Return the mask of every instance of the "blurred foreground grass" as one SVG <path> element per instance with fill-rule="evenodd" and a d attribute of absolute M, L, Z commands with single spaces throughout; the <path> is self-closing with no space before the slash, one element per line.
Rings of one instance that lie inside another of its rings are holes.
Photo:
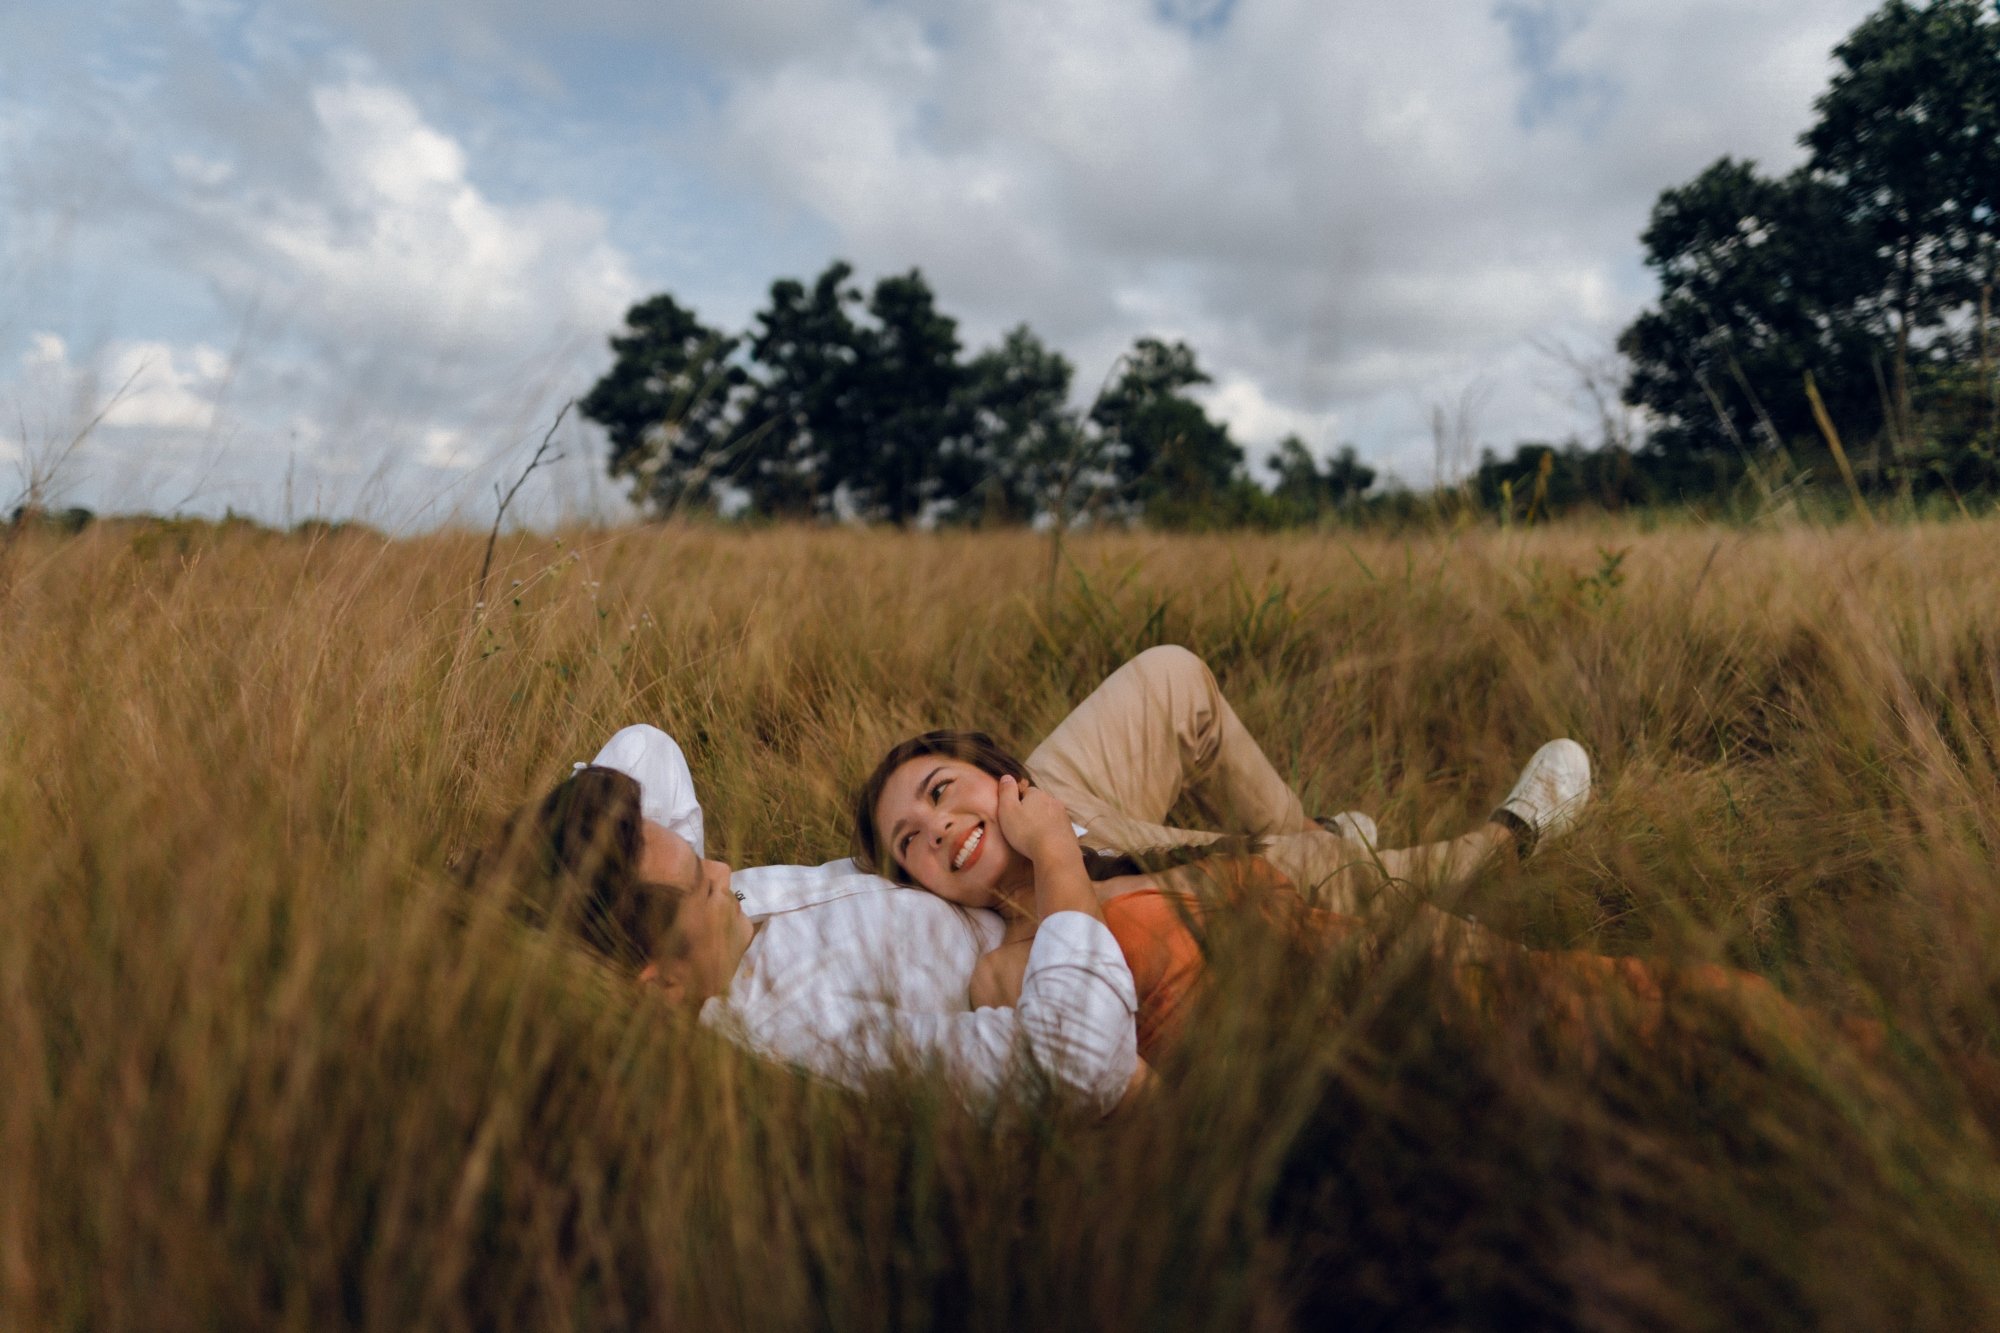
<path fill-rule="evenodd" d="M 505 541 L 483 618 L 471 606 L 481 540 L 129 528 L 106 522 L 68 540 L 22 532 L 0 549 L 0 1329 L 1135 1327 L 1975 1328 L 2000 1321 L 2000 592 L 2000 522 L 1873 529 L 1587 526 L 1404 539 L 1098 537 L 1074 541 L 1054 582 L 1038 537 L 675 528 Z M 1421 968 L 1310 958 L 1250 926 L 1217 932 L 1217 991 L 1164 1097 L 1102 1126 L 1019 1112 L 981 1121 L 921 1077 L 858 1099 L 747 1060 L 559 946 L 458 901 L 445 868 L 507 807 L 547 786 L 619 724 L 656 721 L 688 748 L 718 852 L 740 865 L 842 855 L 844 795 L 888 743 L 924 725 L 982 724 L 1025 748 L 1130 652 L 1164 640 L 1196 648 L 1313 809 L 1367 808 L 1393 843 L 1452 833 L 1483 815 L 1541 739 L 1574 734 L 1600 761 L 1595 820 L 1526 867 L 1496 869 L 1457 906 L 1535 945 L 1727 962 L 1762 973 L 1807 1007 L 1886 1022 L 1890 1050 L 1877 1062 L 1684 999 L 1664 1041 L 1609 1024 L 1594 1043 L 1566 1040 L 1528 998 L 1472 1013 Z"/>

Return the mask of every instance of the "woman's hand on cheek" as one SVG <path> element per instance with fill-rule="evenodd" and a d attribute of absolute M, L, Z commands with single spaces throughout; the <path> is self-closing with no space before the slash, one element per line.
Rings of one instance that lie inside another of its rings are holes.
<path fill-rule="evenodd" d="M 1009 845 L 1030 861 L 1039 863 L 1049 856 L 1077 846 L 1074 830 L 1062 801 L 1042 789 L 1023 785 L 1009 775 L 999 778 L 999 793 L 997 815 L 1000 830 Z"/>
<path fill-rule="evenodd" d="M 1061 912 L 1077 911 L 1103 922 L 1103 912 L 1087 875 L 1082 850 L 1063 803 L 1048 793 L 1008 778 L 1000 779 L 997 820 L 1010 846 L 1032 866 L 1036 914 L 1043 919 Z"/>

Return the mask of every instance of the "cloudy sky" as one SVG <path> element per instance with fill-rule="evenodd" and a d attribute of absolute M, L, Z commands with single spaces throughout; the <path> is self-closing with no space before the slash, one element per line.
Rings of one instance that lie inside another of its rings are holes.
<path fill-rule="evenodd" d="M 775 276 L 810 277 L 841 256 L 866 280 L 920 266 L 973 349 L 1023 320 L 1077 361 L 1083 393 L 1143 333 L 1187 338 L 1216 379 L 1209 402 L 1257 458 L 1292 430 L 1322 454 L 1345 442 L 1415 485 L 1454 465 L 1476 448 L 1586 429 L 1570 357 L 1595 357 L 1652 293 L 1635 240 L 1655 195 L 1725 153 L 1790 165 L 1837 40 L 1874 6 L 1864 0 L 996 0 L 294 0 L 10 1 L 0 12 L 0 504 L 37 481 L 48 499 L 100 508 L 366 517 L 401 527 L 491 516 L 493 482 L 519 470 L 556 409 L 609 364 L 604 340 L 632 301 L 664 289 L 726 329 L 746 326 Z M 592 431 L 564 429 L 565 462 L 523 492 L 531 517 L 621 512 Z"/>

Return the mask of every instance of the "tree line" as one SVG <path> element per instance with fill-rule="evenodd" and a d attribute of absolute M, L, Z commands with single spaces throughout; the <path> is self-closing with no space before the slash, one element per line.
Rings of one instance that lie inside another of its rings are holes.
<path fill-rule="evenodd" d="M 1636 442 L 1607 419 L 1600 440 L 1519 444 L 1508 458 L 1487 450 L 1464 488 L 1473 504 L 1519 517 L 1574 508 L 1704 503 L 1744 494 L 1755 503 L 1804 490 L 1964 498 L 2000 494 L 2000 334 L 1994 309 L 2000 244 L 2000 10 L 1984 0 L 1890 0 L 1833 49 L 1834 73 L 1800 142 L 1808 157 L 1781 178 L 1728 155 L 1658 197 L 1640 240 L 1661 293 L 1620 336 L 1622 402 L 1644 414 L 1646 438 Z"/>
<path fill-rule="evenodd" d="M 839 516 L 894 523 L 1071 521 L 1083 515 L 1138 517 L 1166 526 L 1307 522 L 1369 488 L 1376 475 L 1348 448 L 1323 464 L 1295 436 L 1279 446 L 1270 489 L 1251 481 L 1241 447 L 1188 391 L 1211 380 L 1185 342 L 1138 338 L 1087 409 L 1072 404 L 1074 365 L 1023 324 L 968 359 L 954 318 L 942 312 L 920 270 L 884 278 L 864 293 L 847 262 L 835 262 L 809 285 L 789 277 L 775 282 L 748 332 L 724 333 L 664 293 L 632 307 L 611 343 L 616 361 L 578 406 L 609 433 L 611 473 L 628 480 L 639 503 L 658 513 L 740 506 L 771 516 Z"/>
<path fill-rule="evenodd" d="M 1833 49 L 1834 73 L 1801 140 L 1807 160 L 1783 177 L 1728 155 L 1658 197 L 1640 241 L 1660 295 L 1620 336 L 1617 381 L 1599 404 L 1623 400 L 1645 426 L 1633 433 L 1605 418 L 1598 439 L 1518 444 L 1509 458 L 1484 450 L 1475 473 L 1448 488 L 1452 499 L 1511 514 L 1725 499 L 1749 488 L 1765 497 L 1806 486 L 1962 496 L 2000 491 L 2000 344 L 1994 307 L 2000 270 L 2000 0 L 1889 0 Z M 747 333 L 716 331 L 666 294 L 634 306 L 612 344 L 617 361 L 580 404 L 611 435 L 611 470 L 656 512 L 740 505 L 759 513 L 891 521 L 1012 522 L 1093 515 L 1177 526 L 1310 523 L 1336 513 L 1410 511 L 1409 492 L 1370 493 L 1376 475 L 1348 448 L 1323 461 L 1293 436 L 1269 460 L 1268 488 L 1250 479 L 1241 447 L 1188 391 L 1210 381 L 1186 343 L 1139 338 L 1087 408 L 1072 404 L 1074 365 L 1024 325 L 970 358 L 919 271 L 882 279 L 864 293 L 847 263 L 834 263 L 811 284 L 780 279 Z"/>
<path fill-rule="evenodd" d="M 1995 375 L 1995 285 L 2000 266 L 2000 10 L 1986 0 L 1890 0 L 1833 49 L 1835 71 L 1800 142 L 1808 158 L 1787 176 L 1769 177 L 1752 162 L 1726 156 L 1658 198 L 1641 241 L 1661 295 L 1622 335 L 1619 348 L 1631 362 L 1625 400 L 1651 414 L 1654 427 L 1635 471 L 1672 490 L 1699 491 L 1740 478 L 1767 485 L 1786 473 L 1849 474 L 1855 488 L 1970 491 L 2000 488 L 2000 382 Z"/>

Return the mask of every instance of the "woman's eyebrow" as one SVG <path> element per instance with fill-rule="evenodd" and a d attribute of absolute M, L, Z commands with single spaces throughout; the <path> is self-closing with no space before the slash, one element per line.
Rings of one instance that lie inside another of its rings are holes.
<path fill-rule="evenodd" d="M 890 831 L 889 843 L 892 848 L 899 843 L 903 835 L 906 818 L 898 818 L 893 824 Z M 928 790 L 934 777 L 945 765 L 939 764 L 927 773 L 917 786 L 916 791 L 920 796 Z"/>

